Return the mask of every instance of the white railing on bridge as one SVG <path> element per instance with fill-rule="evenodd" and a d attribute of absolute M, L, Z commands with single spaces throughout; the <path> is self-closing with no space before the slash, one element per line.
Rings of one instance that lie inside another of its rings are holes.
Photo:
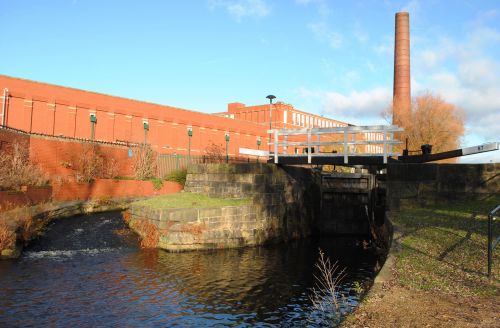
<path fill-rule="evenodd" d="M 307 163 L 311 163 L 312 157 L 344 157 L 344 163 L 348 164 L 349 156 L 383 156 L 383 162 L 387 164 L 387 158 L 391 156 L 395 156 L 400 154 L 393 152 L 393 145 L 403 143 L 394 139 L 394 133 L 404 131 L 404 129 L 394 125 L 376 125 L 374 126 L 354 126 L 323 128 L 285 129 L 274 129 L 266 131 L 273 136 L 270 145 L 273 145 L 274 151 L 269 155 L 274 157 L 274 163 L 278 163 L 280 156 L 298 157 L 307 156 Z M 356 152 L 356 145 L 378 145 L 382 147 L 382 152 L 378 153 Z M 288 154 L 287 149 L 291 146 L 307 147 L 307 154 Z M 319 152 L 320 148 L 326 146 L 334 146 L 341 145 L 342 151 L 334 153 L 332 152 Z M 329 135 L 341 135 L 342 141 L 321 141 L 321 136 L 327 136 Z M 288 136 L 302 136 L 307 136 L 307 141 L 288 141 Z M 366 140 L 367 133 L 374 133 L 381 138 L 378 140 Z M 284 153 L 278 154 L 279 147 L 282 147 Z M 312 153 L 312 150 L 316 145 L 318 152 Z M 356 136 L 360 134 L 365 134 L 360 139 Z M 314 136 L 318 141 L 313 141 Z"/>

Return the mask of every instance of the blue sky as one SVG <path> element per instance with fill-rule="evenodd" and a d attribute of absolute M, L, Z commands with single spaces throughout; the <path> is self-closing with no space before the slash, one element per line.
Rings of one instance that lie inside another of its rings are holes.
<path fill-rule="evenodd" d="M 237 101 L 252 105 L 266 103 L 265 95 L 275 94 L 279 100 L 306 111 L 357 124 L 374 124 L 385 123 L 380 114 L 392 100 L 394 16 L 397 11 L 410 11 L 412 90 L 413 97 L 428 90 L 461 107 L 466 115 L 467 131 L 462 143 L 464 147 L 500 139 L 500 2 L 468 0 L 387 1 L 267 0 L 132 1 L 120 0 L 14 1 L 0 0 L 1 57 L 0 74 L 8 75 L 206 112 L 225 111 L 229 102 Z M 470 158 L 471 161 L 483 160 L 500 162 L 500 151 Z"/>

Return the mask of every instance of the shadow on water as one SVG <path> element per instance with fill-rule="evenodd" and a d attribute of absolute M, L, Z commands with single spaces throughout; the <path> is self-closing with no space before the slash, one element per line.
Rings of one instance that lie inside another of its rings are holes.
<path fill-rule="evenodd" d="M 282 245 L 202 252 L 170 253 L 159 250 L 139 250 L 137 237 L 127 229 L 118 212 L 81 216 L 59 221 L 49 226 L 44 237 L 27 249 L 21 260 L 0 262 L 0 326 L 82 326 L 93 325 L 116 326 L 192 326 L 287 326 L 292 327 L 315 326 L 311 321 L 312 312 L 308 295 L 314 283 L 313 273 L 319 246 L 334 261 L 347 268 L 349 273 L 341 288 L 349 303 L 346 307 L 357 305 L 358 297 L 353 290 L 353 283 L 372 279 L 375 257 L 366 252 L 352 239 L 332 239 L 308 240 Z"/>

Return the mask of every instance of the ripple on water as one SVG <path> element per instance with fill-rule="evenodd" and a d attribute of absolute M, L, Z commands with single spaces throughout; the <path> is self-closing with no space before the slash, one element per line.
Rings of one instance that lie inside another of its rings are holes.
<path fill-rule="evenodd" d="M 282 326 L 286 327 L 321 326 L 321 317 L 311 309 L 308 295 L 313 284 L 313 267 L 318 254 L 318 243 L 312 241 L 278 246 L 201 252 L 175 253 L 139 250 L 124 233 L 116 234 L 111 231 L 125 228 L 118 214 L 107 214 L 60 221 L 47 232 L 46 239 L 28 249 L 21 260 L 0 263 L 0 326 L 85 326 L 216 327 L 227 326 L 250 327 L 265 327 Z M 370 277 L 371 259 L 358 249 L 347 253 L 341 243 L 323 242 L 320 246 L 330 256 L 349 268 L 351 274 L 341 289 L 350 305 L 357 304 L 358 298 L 351 291 L 353 282 Z M 92 220 L 100 220 L 95 226 Z"/>
<path fill-rule="evenodd" d="M 102 253 L 113 252 L 119 252 L 121 248 L 91 248 L 93 249 L 86 248 L 88 249 L 66 250 L 59 250 L 37 251 L 28 251 L 23 253 L 23 259 L 65 259 L 74 257 L 80 255 L 91 256 L 95 256 Z"/>

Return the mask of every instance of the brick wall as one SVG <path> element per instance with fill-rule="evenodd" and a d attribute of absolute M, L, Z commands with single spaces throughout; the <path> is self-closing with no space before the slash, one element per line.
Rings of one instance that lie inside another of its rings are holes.
<path fill-rule="evenodd" d="M 121 145 L 98 143 L 94 143 L 75 139 L 44 136 L 25 133 L 9 129 L 0 129 L 0 152 L 7 151 L 14 142 L 25 143 L 29 148 L 30 160 L 42 169 L 47 175 L 50 180 L 60 180 L 69 181 L 74 180 L 75 174 L 83 154 L 85 150 L 95 146 L 99 155 L 103 157 L 107 163 L 114 166 L 117 176 L 133 176 L 132 158 L 128 157 L 128 151 L 129 147 Z"/>
<path fill-rule="evenodd" d="M 206 147 L 212 143 L 225 145 L 225 132 L 230 133 L 229 156 L 237 156 L 239 147 L 255 148 L 257 137 L 261 138 L 263 145 L 267 145 L 266 127 L 254 123 L 220 117 L 199 112 L 112 96 L 0 75 L 0 90 L 9 89 L 6 117 L 6 126 L 31 133 L 89 139 L 91 135 L 90 114 L 95 114 L 97 118 L 95 129 L 95 139 L 108 142 L 125 141 L 133 143 L 143 142 L 145 137 L 143 125 L 144 120 L 150 123 L 146 138 L 156 152 L 163 153 L 175 153 L 186 154 L 188 150 L 188 139 L 187 128 L 192 126 L 191 155 L 202 155 Z"/>
<path fill-rule="evenodd" d="M 180 192 L 183 186 L 173 182 L 164 182 L 160 189 L 154 189 L 153 185 L 151 181 L 123 180 L 97 179 L 91 183 L 76 183 L 76 182 L 60 184 L 54 184 L 53 189 L 52 198 L 57 201 L 78 200 L 103 199 L 131 197 L 137 197 L 152 196 Z"/>
<path fill-rule="evenodd" d="M 52 180 L 60 180 L 69 181 L 74 180 L 75 173 L 80 165 L 82 155 L 92 147 L 94 147 L 99 155 L 103 157 L 106 164 L 115 166 L 116 176 L 133 176 L 132 162 L 132 158 L 128 157 L 128 147 L 124 146 L 93 143 L 67 139 L 36 136 L 32 136 L 30 144 L 30 154 L 31 160 L 39 166 L 43 171 L 47 173 Z"/>

